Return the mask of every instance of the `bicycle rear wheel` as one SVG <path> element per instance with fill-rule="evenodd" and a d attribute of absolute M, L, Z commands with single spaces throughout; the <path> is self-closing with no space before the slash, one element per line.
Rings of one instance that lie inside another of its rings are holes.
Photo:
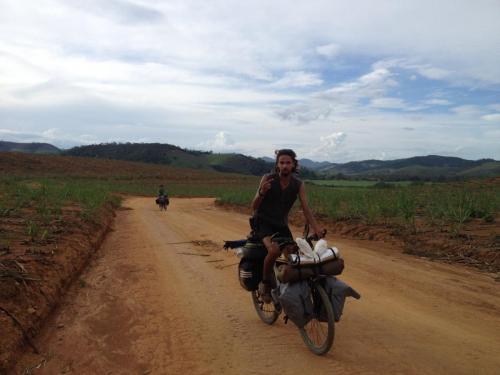
<path fill-rule="evenodd" d="M 256 311 L 261 320 L 268 325 L 272 325 L 277 319 L 280 313 L 276 308 L 274 302 L 269 303 L 265 303 L 260 296 L 258 289 L 251 292 L 252 296 L 252 300 Z"/>
<path fill-rule="evenodd" d="M 299 329 L 301 335 L 308 348 L 315 354 L 322 355 L 328 352 L 333 344 L 334 336 L 334 316 L 332 306 L 324 289 L 319 283 L 313 283 L 311 287 L 311 296 L 313 304 L 313 317 L 304 327 Z"/>

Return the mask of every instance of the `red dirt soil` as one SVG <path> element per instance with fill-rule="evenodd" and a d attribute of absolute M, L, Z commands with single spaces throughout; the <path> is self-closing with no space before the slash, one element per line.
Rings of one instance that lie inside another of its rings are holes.
<path fill-rule="evenodd" d="M 13 365 L 26 346 L 31 344 L 31 338 L 36 336 L 53 309 L 57 306 L 71 282 L 81 273 L 94 251 L 98 249 L 106 234 L 113 217 L 112 207 L 106 207 L 100 212 L 99 223 L 83 222 L 76 207 L 68 207 L 62 210 L 62 219 L 51 224 L 54 234 L 45 240 L 31 241 L 25 233 L 24 221 L 16 218 L 2 218 L 0 225 L 0 233 L 8 234 L 8 246 L 4 245 L 0 250 L 0 265 L 14 273 L 19 277 L 0 277 L 0 325 L 2 334 L 0 336 L 0 373 L 4 373 L 6 369 Z"/>
<path fill-rule="evenodd" d="M 363 295 L 359 301 L 347 300 L 342 320 L 337 324 L 334 345 L 331 351 L 320 358 L 307 350 L 296 327 L 279 319 L 272 327 L 262 323 L 255 313 L 249 293 L 240 288 L 237 278 L 237 256 L 222 249 L 222 240 L 243 238 L 248 231 L 248 216 L 218 209 L 211 199 L 172 199 L 168 210 L 161 212 L 154 205 L 152 198 L 129 198 L 123 204 L 130 209 L 118 211 L 114 227 L 89 267 L 81 277 L 85 285 L 74 285 L 65 301 L 34 343 L 43 351 L 39 356 L 29 350 L 15 368 L 16 375 L 30 370 L 35 375 L 66 373 L 77 374 L 111 373 L 116 374 L 312 374 L 475 374 L 496 375 L 500 366 L 500 289 L 488 274 L 460 266 L 431 262 L 401 253 L 400 249 L 378 241 L 358 241 L 341 239 L 333 233 L 327 236 L 327 242 L 340 248 L 347 266 L 341 277 Z M 297 236 L 302 228 L 293 226 L 292 230 Z"/>

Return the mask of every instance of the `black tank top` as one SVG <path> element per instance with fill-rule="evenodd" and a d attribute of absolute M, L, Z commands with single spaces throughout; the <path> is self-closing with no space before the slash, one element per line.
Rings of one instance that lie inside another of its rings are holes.
<path fill-rule="evenodd" d="M 254 216 L 259 219 L 276 226 L 288 226 L 288 214 L 297 198 L 302 181 L 294 175 L 292 174 L 289 185 L 285 189 L 281 189 L 279 174 L 275 173 L 272 175 L 274 179 L 271 184 L 271 188 L 266 193 L 259 207 L 255 212 Z"/>

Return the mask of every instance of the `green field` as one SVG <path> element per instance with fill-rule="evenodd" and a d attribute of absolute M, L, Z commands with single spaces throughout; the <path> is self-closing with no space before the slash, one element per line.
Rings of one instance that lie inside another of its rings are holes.
<path fill-rule="evenodd" d="M 344 187 L 334 188 L 309 184 L 306 188 L 311 206 L 313 211 L 333 220 L 360 220 L 368 224 L 401 224 L 414 229 L 417 219 L 423 224 L 434 226 L 450 226 L 454 232 L 458 232 L 466 222 L 473 218 L 478 218 L 490 223 L 500 211 L 500 190 L 499 185 L 475 183 L 443 183 L 441 184 L 420 184 L 398 185 L 393 188 L 359 187 Z M 255 193 L 255 187 L 231 191 L 227 190 L 218 197 L 221 201 L 244 205 L 249 205 Z"/>
<path fill-rule="evenodd" d="M 116 164 L 112 161 L 100 162 L 91 171 L 96 174 L 85 177 L 75 175 L 68 177 L 69 166 L 63 166 L 61 174 L 49 177 L 21 176 L 0 177 L 0 218 L 15 214 L 22 218 L 22 209 L 29 207 L 36 207 L 37 216 L 28 220 L 41 226 L 57 215 L 61 207 L 74 204 L 81 208 L 81 216 L 91 221 L 97 210 L 107 203 L 118 204 L 119 198 L 116 193 L 122 194 L 156 196 L 159 183 L 164 183 L 171 197 L 215 197 L 222 202 L 249 207 L 259 182 L 259 177 L 230 174 L 200 172 L 137 164 Z M 320 181 L 307 181 L 306 188 L 312 210 L 325 218 L 337 221 L 355 220 L 370 224 L 400 224 L 413 229 L 417 224 L 447 228 L 458 233 L 465 223 L 474 217 L 491 223 L 500 212 L 500 188 L 498 183 L 476 182 L 444 183 L 413 183 L 409 182 L 379 183 L 372 181 L 329 180 Z M 67 159 L 47 159 L 54 165 L 55 161 Z M 75 159 L 68 159 L 75 167 Z M 101 173 L 97 170 L 106 167 Z"/>

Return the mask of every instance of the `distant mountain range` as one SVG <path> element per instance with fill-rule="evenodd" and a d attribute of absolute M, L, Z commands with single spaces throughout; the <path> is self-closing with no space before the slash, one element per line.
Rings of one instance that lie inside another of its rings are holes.
<path fill-rule="evenodd" d="M 500 162 L 492 159 L 482 159 L 475 161 L 467 160 L 456 157 L 451 157 L 435 155 L 429 155 L 400 159 L 383 161 L 381 160 L 369 160 L 345 163 L 341 164 L 329 163 L 320 163 L 307 161 L 305 165 L 320 175 L 329 176 L 334 176 L 338 178 L 346 177 L 351 178 L 355 177 L 388 180 L 403 180 L 412 179 L 431 180 L 496 176 L 500 175 Z"/>
<path fill-rule="evenodd" d="M 110 143 L 75 147 L 67 150 L 61 150 L 49 144 L 41 143 L 17 143 L 0 141 L 0 151 L 14 151 L 36 153 L 48 153 L 97 158 L 124 160 L 169 165 L 177 167 L 211 170 L 223 172 L 256 175 L 261 175 L 272 170 L 274 166 L 274 159 L 266 157 L 262 158 L 255 158 L 240 154 L 230 153 L 224 154 L 184 149 L 173 145 L 156 143 Z M 484 159 L 473 161 L 459 158 L 433 155 L 393 160 L 370 160 L 342 163 L 318 162 L 307 159 L 300 159 L 301 173 L 302 178 L 334 178 L 396 180 L 443 180 L 464 179 L 481 177 L 500 176 L 500 162 L 492 159 Z"/>
<path fill-rule="evenodd" d="M 18 143 L 14 142 L 0 141 L 0 152 L 22 152 L 40 154 L 57 154 L 61 152 L 59 148 L 47 143 Z"/>

